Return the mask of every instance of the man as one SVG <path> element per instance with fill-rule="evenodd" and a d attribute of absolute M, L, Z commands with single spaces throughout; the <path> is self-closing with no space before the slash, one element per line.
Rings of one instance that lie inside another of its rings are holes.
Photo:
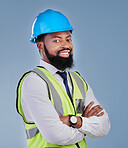
<path fill-rule="evenodd" d="M 85 140 L 85 136 L 94 137 L 92 138 L 106 136 L 110 128 L 110 124 L 108 116 L 105 110 L 103 109 L 94 96 L 91 88 L 90 87 L 77 72 L 71 72 L 66 69 L 73 67 L 73 54 L 72 33 L 73 29 L 68 20 L 62 13 L 48 9 L 44 12 L 40 13 L 36 18 L 33 24 L 31 42 L 36 43 L 40 53 L 42 59 L 39 66 L 32 70 L 24 74 L 20 81 L 18 85 L 17 92 L 17 111 L 23 118 L 25 125 L 26 132 L 27 136 L 27 140 L 28 148 L 47 148 L 51 147 L 58 148 L 56 147 L 65 148 L 87 148 L 87 144 Z"/>

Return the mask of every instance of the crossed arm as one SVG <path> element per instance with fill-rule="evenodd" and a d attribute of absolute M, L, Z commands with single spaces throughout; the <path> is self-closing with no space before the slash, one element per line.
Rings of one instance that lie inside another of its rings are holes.
<path fill-rule="evenodd" d="M 21 91 L 21 102 L 25 116 L 28 122 L 34 122 L 37 126 L 40 132 L 45 139 L 49 142 L 54 144 L 65 145 L 77 143 L 83 139 L 85 134 L 88 136 L 93 137 L 100 137 L 105 136 L 108 132 L 110 127 L 109 123 L 109 119 L 106 112 L 104 111 L 95 98 L 92 91 L 89 86 L 89 88 L 86 97 L 86 101 L 85 105 L 87 106 L 82 116 L 83 120 L 81 121 L 80 117 L 76 117 L 78 118 L 78 124 L 73 128 L 69 127 L 70 125 L 69 120 L 69 116 L 60 116 L 60 119 L 56 111 L 51 102 L 48 98 L 47 86 L 45 82 L 46 81 L 39 80 L 42 79 L 35 74 L 32 74 L 24 80 Z M 86 105 L 89 104 L 88 106 Z"/>
<path fill-rule="evenodd" d="M 99 105 L 95 105 L 97 106 L 92 107 L 94 103 L 94 101 L 93 101 L 88 104 L 88 105 L 85 109 L 83 115 L 82 113 L 82 117 L 84 117 L 88 118 L 92 116 L 97 116 L 98 117 L 103 116 L 104 112 L 102 110 L 104 109 Z M 60 116 L 60 120 L 64 123 L 63 124 L 69 125 L 67 126 L 70 126 L 69 117 L 70 116 Z M 77 118 L 77 124 L 73 127 L 78 128 L 80 128 L 82 125 L 82 121 L 80 117 L 78 115 Z"/>

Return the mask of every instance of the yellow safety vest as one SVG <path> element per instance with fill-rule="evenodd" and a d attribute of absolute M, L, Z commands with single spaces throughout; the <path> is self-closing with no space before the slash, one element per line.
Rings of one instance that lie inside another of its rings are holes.
<path fill-rule="evenodd" d="M 51 101 L 59 116 L 63 116 L 72 115 L 81 116 L 83 112 L 84 108 L 84 104 L 86 96 L 87 86 L 85 82 L 78 73 L 74 72 L 69 72 L 69 75 L 71 79 L 72 85 L 72 91 L 73 89 L 72 96 L 72 102 L 74 103 L 71 103 L 70 99 L 65 91 L 59 83 L 54 77 L 54 76 L 49 73 L 45 68 L 38 66 L 36 68 L 31 71 L 28 72 L 23 75 L 18 84 L 17 91 L 17 101 L 16 106 L 17 104 L 17 109 L 18 113 L 22 116 L 24 121 L 27 138 L 27 148 L 88 148 L 85 138 L 81 141 L 75 144 L 71 145 L 62 145 L 52 144 L 47 141 L 41 134 L 36 125 L 37 124 L 28 123 L 25 117 L 21 104 L 21 90 L 22 84 L 24 80 L 29 74 L 30 72 L 34 72 L 35 73 L 43 79 L 46 83 L 48 87 L 49 97 L 49 98 Z"/>

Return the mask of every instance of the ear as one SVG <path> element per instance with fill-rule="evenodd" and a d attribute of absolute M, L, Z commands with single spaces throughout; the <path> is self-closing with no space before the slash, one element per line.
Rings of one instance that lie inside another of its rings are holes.
<path fill-rule="evenodd" d="M 37 48 L 41 51 L 44 51 L 44 43 L 42 42 L 38 42 L 37 44 Z"/>

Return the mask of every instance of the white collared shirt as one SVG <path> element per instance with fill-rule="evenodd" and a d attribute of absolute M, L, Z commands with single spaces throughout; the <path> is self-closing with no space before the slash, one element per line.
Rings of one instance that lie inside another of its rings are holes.
<path fill-rule="evenodd" d="M 28 122 L 34 122 L 37 126 L 40 132 L 45 139 L 49 142 L 54 144 L 63 145 L 74 144 L 80 141 L 84 138 L 84 134 L 88 135 L 87 136 L 95 138 L 96 137 L 100 137 L 105 136 L 108 132 L 110 128 L 110 124 L 109 120 L 108 115 L 104 109 L 104 115 L 100 117 L 93 116 L 89 118 L 82 117 L 83 120 L 82 127 L 78 129 L 70 127 L 69 127 L 61 122 L 58 115 L 49 98 L 48 93 L 46 82 L 44 81 L 38 76 L 34 73 L 30 73 L 25 79 L 22 86 L 21 91 L 21 102 L 24 114 Z M 59 70 L 53 66 L 52 65 L 41 60 L 39 65 L 47 69 L 58 81 L 62 86 L 65 90 L 65 87 L 63 83 L 63 80 L 60 75 L 59 75 L 55 73 Z M 85 107 L 92 101 L 96 102 L 95 103 L 94 106 L 99 104 L 95 97 L 94 96 L 93 92 L 89 85 L 88 84 L 88 88 L 86 96 Z M 71 92 L 72 88 L 69 77 L 68 75 L 68 80 L 69 88 Z"/>

